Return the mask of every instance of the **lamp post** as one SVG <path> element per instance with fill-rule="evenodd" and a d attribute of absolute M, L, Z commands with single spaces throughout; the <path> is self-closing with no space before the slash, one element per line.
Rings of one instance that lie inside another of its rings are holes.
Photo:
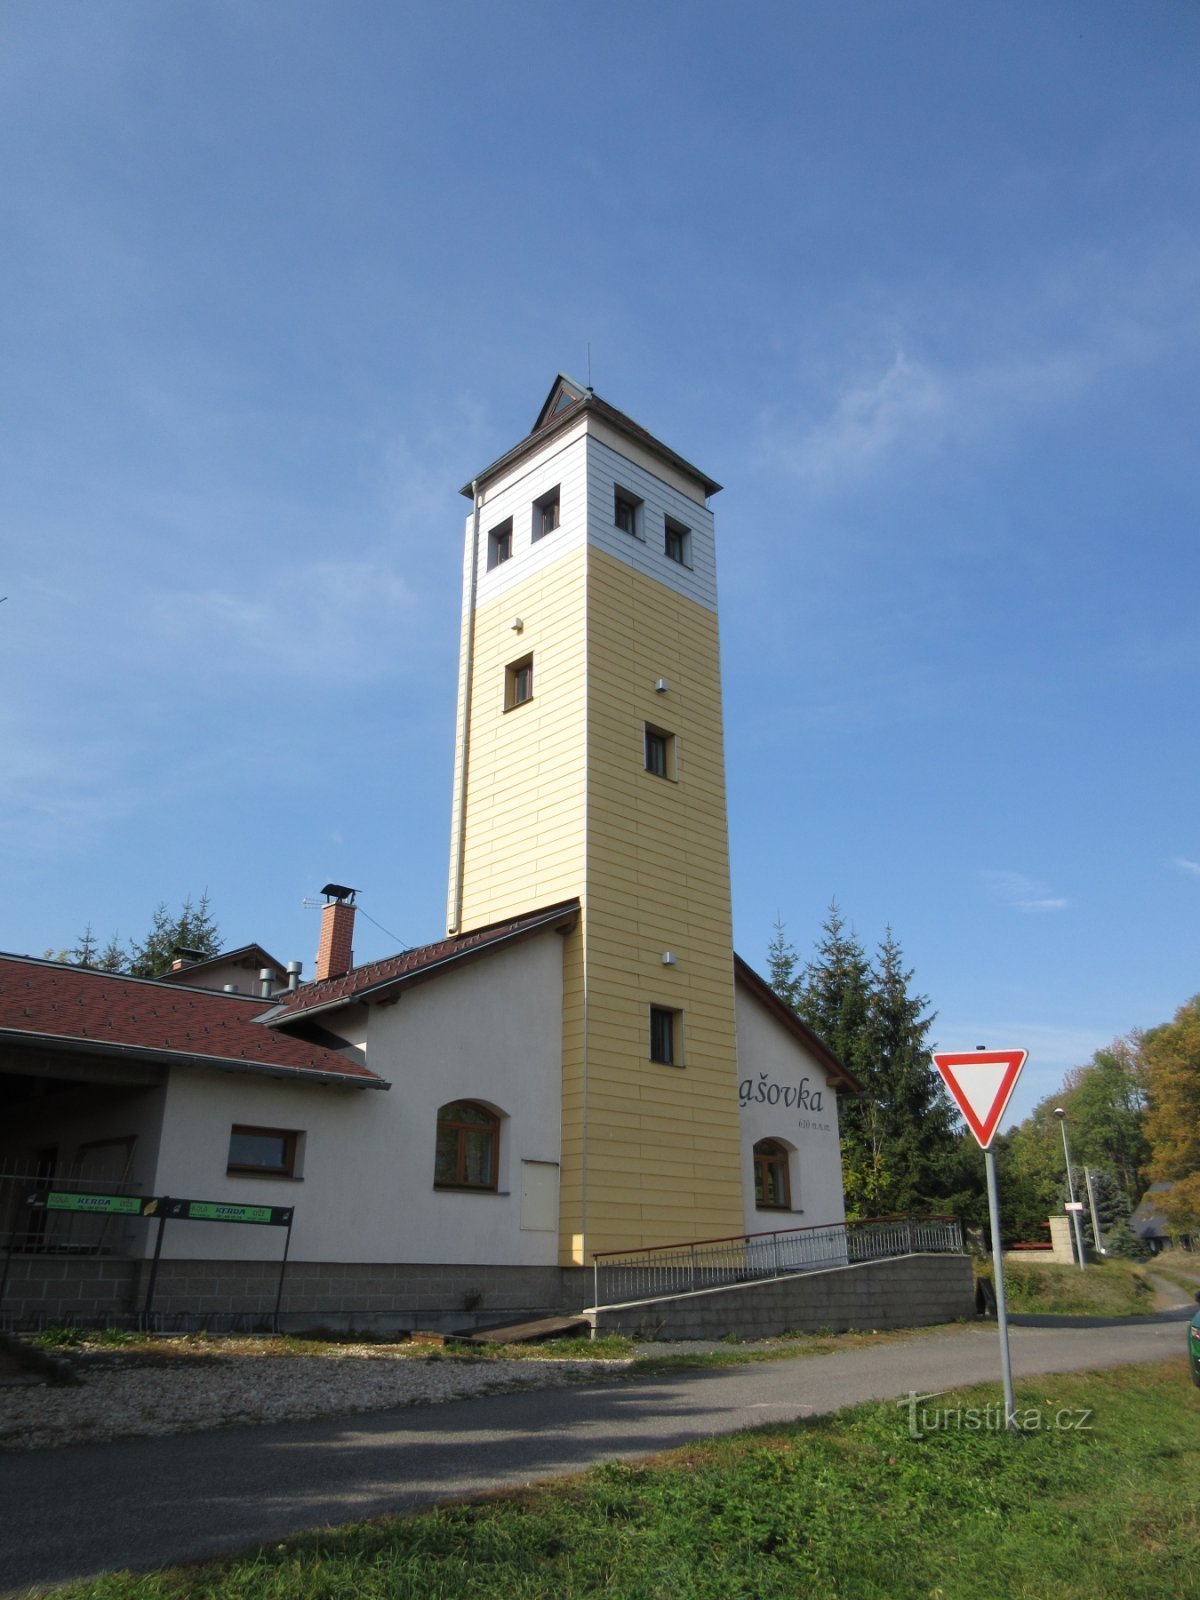
<path fill-rule="evenodd" d="M 1080 1269 L 1085 1270 L 1085 1259 L 1080 1212 L 1076 1198 L 1066 1127 L 1066 1110 L 1060 1107 L 1055 1109 L 1054 1114 L 1059 1120 L 1062 1134 L 1072 1221 Z"/>

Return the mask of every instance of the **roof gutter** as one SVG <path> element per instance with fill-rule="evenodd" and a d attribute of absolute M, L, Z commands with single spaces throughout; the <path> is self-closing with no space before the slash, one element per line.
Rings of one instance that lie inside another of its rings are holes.
<path fill-rule="evenodd" d="M 316 1083 L 330 1086 L 388 1090 L 392 1084 L 374 1074 L 363 1076 L 249 1061 L 244 1058 L 232 1058 L 111 1043 L 80 1037 L 42 1034 L 23 1030 L 0 1028 L 0 1044 L 17 1044 L 56 1053 L 97 1056 L 140 1064 L 205 1068 L 250 1075 L 262 1075 L 300 1082 Z"/>

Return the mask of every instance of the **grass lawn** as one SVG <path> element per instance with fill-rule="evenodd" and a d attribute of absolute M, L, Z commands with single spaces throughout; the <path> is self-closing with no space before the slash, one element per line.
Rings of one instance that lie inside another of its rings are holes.
<path fill-rule="evenodd" d="M 1200 1590 L 1200 1398 L 1181 1359 L 1106 1372 L 1049 1377 L 1019 1386 L 1016 1403 L 1026 1430 L 1016 1438 L 994 1428 L 998 1387 L 939 1396 L 916 1407 L 879 1402 L 825 1418 L 710 1441 L 645 1463 L 606 1465 L 564 1484 L 306 1537 L 236 1560 L 135 1578 L 119 1575 L 53 1592 L 61 1600 L 388 1600 L 564 1600 L 600 1593 L 618 1600 L 789 1600 L 807 1596 L 863 1600 L 1072 1600 L 1191 1600 Z"/>
<path fill-rule="evenodd" d="M 1082 1272 L 1077 1265 L 1005 1260 L 1004 1277 L 1008 1309 L 1015 1312 L 1109 1316 L 1148 1314 L 1155 1310 L 1155 1294 L 1144 1265 L 1112 1257 L 1101 1263 L 1089 1263 Z M 980 1276 L 992 1277 L 990 1266 L 978 1269 Z"/>

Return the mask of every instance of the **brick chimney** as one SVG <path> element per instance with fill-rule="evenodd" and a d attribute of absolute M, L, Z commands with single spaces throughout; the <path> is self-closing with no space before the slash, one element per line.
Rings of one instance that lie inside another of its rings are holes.
<path fill-rule="evenodd" d="M 322 913 L 319 947 L 316 960 L 315 981 L 344 976 L 353 965 L 352 943 L 355 914 L 354 897 L 357 891 L 346 886 L 327 884 L 321 892 L 327 897 Z"/>

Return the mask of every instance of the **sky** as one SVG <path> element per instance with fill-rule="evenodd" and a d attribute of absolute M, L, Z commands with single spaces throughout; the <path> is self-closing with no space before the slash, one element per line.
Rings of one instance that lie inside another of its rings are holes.
<path fill-rule="evenodd" d="M 27 954 L 146 934 L 156 905 L 208 893 L 226 948 L 254 941 L 311 972 L 324 882 L 360 888 L 356 959 L 369 960 L 444 933 L 464 502 L 457 488 L 528 432 L 557 371 L 576 375 L 722 484 L 716 513 L 736 947 L 761 969 L 776 921 L 807 959 L 833 899 L 868 950 L 893 929 L 945 1049 L 1022 1046 L 1031 1053 L 1006 1125 L 1116 1036 L 1167 1020 L 1200 986 L 1199 553 L 1200 467 L 1200 7 L 1191 0 L 630 2 L 237 0 L 0 0 L 0 914 L 0 948 Z"/>

